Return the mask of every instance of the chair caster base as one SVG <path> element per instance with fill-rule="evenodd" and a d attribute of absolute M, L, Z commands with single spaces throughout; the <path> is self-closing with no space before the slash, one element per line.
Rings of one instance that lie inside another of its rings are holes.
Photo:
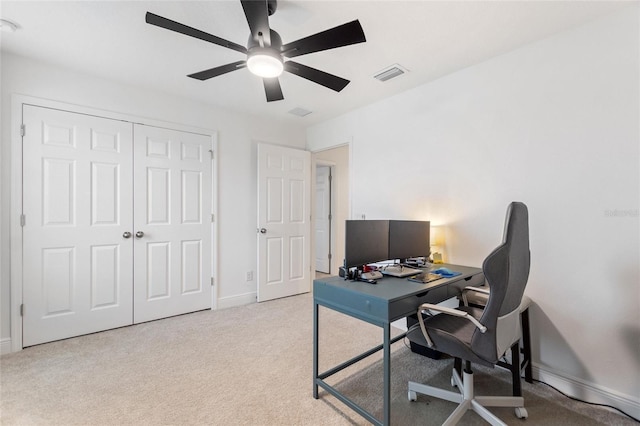
<path fill-rule="evenodd" d="M 521 419 L 525 419 L 528 417 L 528 413 L 525 407 L 516 407 L 515 410 L 515 414 L 517 418 Z"/>

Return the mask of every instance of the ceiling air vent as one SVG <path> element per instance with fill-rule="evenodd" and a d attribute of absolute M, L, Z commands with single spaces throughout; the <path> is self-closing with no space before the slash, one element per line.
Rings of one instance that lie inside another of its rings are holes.
<path fill-rule="evenodd" d="M 390 66 L 374 75 L 374 78 L 380 81 L 384 82 L 399 76 L 409 71 L 398 64 L 393 64 L 395 65 Z"/>
<path fill-rule="evenodd" d="M 312 113 L 313 112 L 300 107 L 297 107 L 293 109 L 287 112 L 290 112 L 288 113 L 301 117 L 303 117 Z"/>

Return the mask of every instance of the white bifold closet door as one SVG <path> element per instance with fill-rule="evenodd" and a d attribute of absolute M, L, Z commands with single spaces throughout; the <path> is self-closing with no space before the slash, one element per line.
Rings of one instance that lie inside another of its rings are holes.
<path fill-rule="evenodd" d="M 128 122 L 35 106 L 23 105 L 23 174 L 23 347 L 211 307 L 210 267 L 211 239 L 211 180 L 210 139 L 206 136 L 139 125 Z"/>
<path fill-rule="evenodd" d="M 134 257 L 135 261 L 134 284 L 134 322 L 140 322 L 211 308 L 211 162 L 209 138 L 201 135 L 147 126 L 136 126 L 134 130 L 134 222 L 135 232 Z"/>

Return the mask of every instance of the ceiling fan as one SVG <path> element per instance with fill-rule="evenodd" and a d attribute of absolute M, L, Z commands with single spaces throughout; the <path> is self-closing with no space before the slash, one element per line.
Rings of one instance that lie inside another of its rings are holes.
<path fill-rule="evenodd" d="M 254 74 L 262 77 L 268 102 L 284 99 L 278 77 L 284 70 L 338 92 L 340 92 L 350 81 L 325 72 L 287 59 L 315 52 L 341 47 L 366 41 L 363 30 L 358 20 L 347 23 L 283 45 L 279 34 L 269 27 L 268 17 L 274 13 L 277 7 L 277 0 L 240 0 L 250 29 L 250 36 L 246 47 L 149 12 L 145 13 L 147 23 L 215 44 L 246 54 L 247 59 L 212 68 L 188 75 L 188 76 L 202 81 L 246 67 Z"/>

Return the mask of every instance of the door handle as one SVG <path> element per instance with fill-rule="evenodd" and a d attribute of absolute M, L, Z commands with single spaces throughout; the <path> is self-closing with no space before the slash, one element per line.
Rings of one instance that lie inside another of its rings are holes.
<path fill-rule="evenodd" d="M 135 234 L 136 237 L 138 238 L 142 238 L 144 236 L 144 232 L 142 231 L 137 231 Z"/>
<path fill-rule="evenodd" d="M 260 228 L 260 231 L 258 231 L 262 234 L 266 234 L 267 230 L 264 228 Z"/>
<path fill-rule="evenodd" d="M 131 237 L 132 236 L 131 232 L 125 231 L 127 232 L 124 232 L 122 236 L 123 236 L 123 238 L 127 239 Z"/>

